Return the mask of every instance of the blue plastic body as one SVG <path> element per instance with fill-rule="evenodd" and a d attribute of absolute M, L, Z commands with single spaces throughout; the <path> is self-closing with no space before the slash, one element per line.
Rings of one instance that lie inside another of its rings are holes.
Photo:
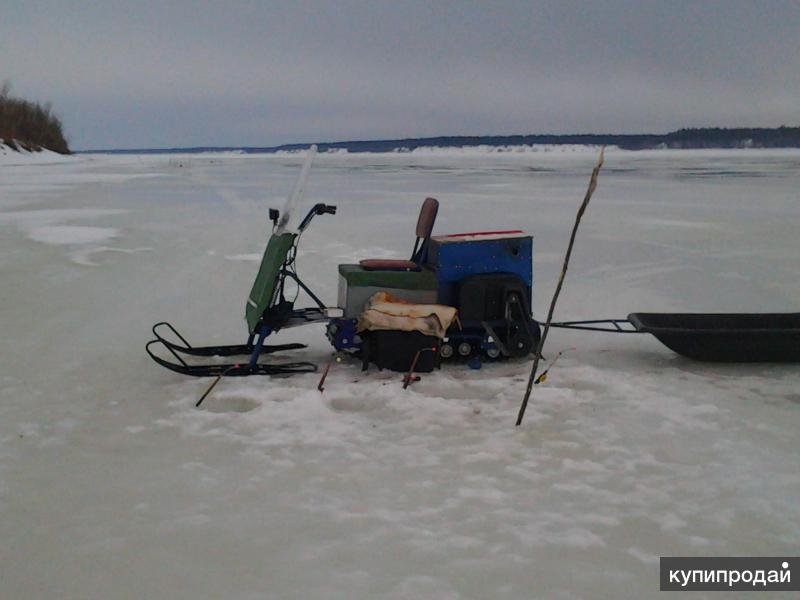
<path fill-rule="evenodd" d="M 438 280 L 438 302 L 442 304 L 454 305 L 457 297 L 457 284 L 463 279 L 472 275 L 491 273 L 511 273 L 520 277 L 527 286 L 530 299 L 533 282 L 532 260 L 533 250 L 532 236 L 521 234 L 517 236 L 500 239 L 489 239 L 485 240 L 469 238 L 447 237 L 431 238 L 428 265 L 436 271 Z"/>

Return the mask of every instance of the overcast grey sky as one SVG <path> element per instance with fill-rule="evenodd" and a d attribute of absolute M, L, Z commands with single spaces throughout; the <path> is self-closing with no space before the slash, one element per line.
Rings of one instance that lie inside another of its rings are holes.
<path fill-rule="evenodd" d="M 289 142 L 479 134 L 609 132 L 664 132 L 686 126 L 757 126 L 800 125 L 800 0 L 726 1 L 465 1 L 254 1 L 129 0 L 75 1 L 0 0 L 0 79 L 11 79 L 16 94 L 55 103 L 74 149 L 206 145 L 270 145 Z"/>

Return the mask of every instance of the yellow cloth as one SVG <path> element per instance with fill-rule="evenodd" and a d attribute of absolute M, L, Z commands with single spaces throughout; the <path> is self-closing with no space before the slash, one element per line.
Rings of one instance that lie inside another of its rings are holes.
<path fill-rule="evenodd" d="M 357 328 L 359 332 L 367 330 L 387 330 L 418 331 L 426 335 L 443 338 L 446 331 L 456 317 L 457 312 L 454 307 L 436 304 L 414 304 L 392 296 L 385 292 L 378 292 L 371 297 L 359 319 Z"/>

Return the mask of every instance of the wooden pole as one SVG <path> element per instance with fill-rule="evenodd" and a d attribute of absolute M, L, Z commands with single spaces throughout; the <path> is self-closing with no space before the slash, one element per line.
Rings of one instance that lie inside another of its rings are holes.
<path fill-rule="evenodd" d="M 600 153 L 599 159 L 592 172 L 588 188 L 583 201 L 578 211 L 565 256 L 562 269 L 553 298 L 550 305 L 544 329 L 537 348 L 525 395 L 519 410 L 516 426 L 521 425 L 536 377 L 538 367 L 545 341 L 549 331 L 556 303 L 562 288 L 579 225 L 582 217 L 596 188 L 598 175 L 604 160 L 604 146 Z"/>

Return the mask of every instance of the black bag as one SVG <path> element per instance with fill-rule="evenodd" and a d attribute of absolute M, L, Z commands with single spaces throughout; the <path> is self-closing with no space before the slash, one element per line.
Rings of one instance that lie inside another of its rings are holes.
<path fill-rule="evenodd" d="M 362 370 L 367 370 L 369 363 L 374 363 L 381 369 L 385 368 L 395 371 L 408 372 L 419 351 L 419 356 L 414 367 L 414 372 L 429 372 L 440 366 L 439 339 L 432 336 L 427 336 L 417 331 L 410 331 L 387 330 L 385 331 L 366 331 L 360 334 L 362 341 L 361 355 L 362 359 Z"/>

